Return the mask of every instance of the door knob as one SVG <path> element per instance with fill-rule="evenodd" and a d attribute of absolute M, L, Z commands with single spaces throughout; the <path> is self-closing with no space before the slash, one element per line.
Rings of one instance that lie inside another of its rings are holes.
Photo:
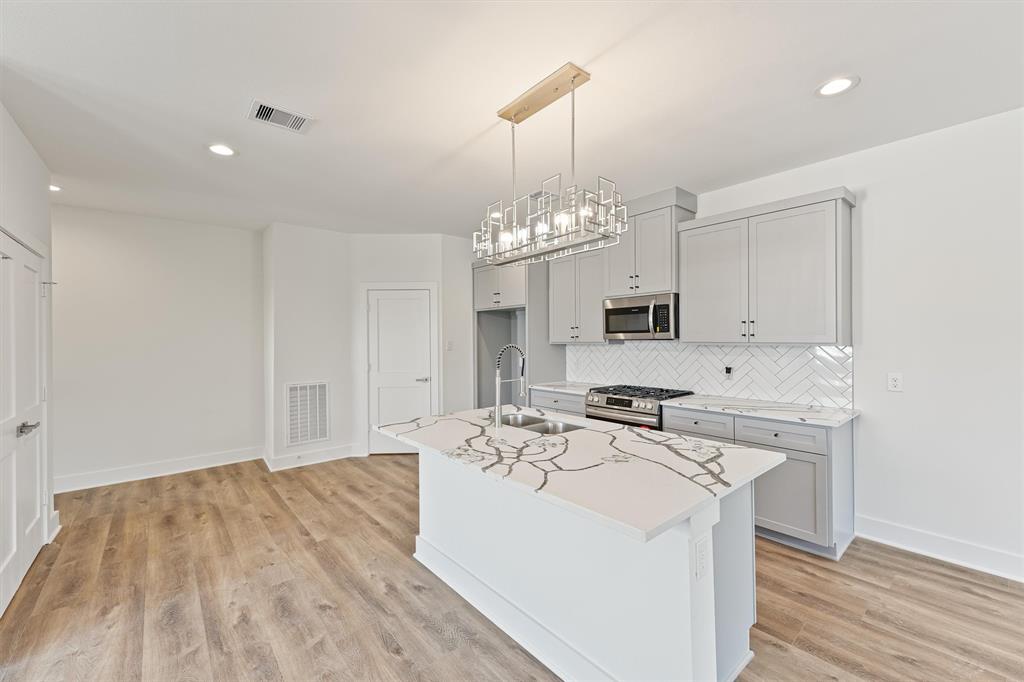
<path fill-rule="evenodd" d="M 430 377 L 424 377 L 422 378 L 418 378 L 415 380 L 416 382 L 427 383 L 430 381 Z"/>
<path fill-rule="evenodd" d="M 17 428 L 17 432 L 16 437 L 21 437 L 27 435 L 40 426 L 41 422 L 37 422 L 33 424 L 29 424 L 27 421 L 20 424 Z"/>

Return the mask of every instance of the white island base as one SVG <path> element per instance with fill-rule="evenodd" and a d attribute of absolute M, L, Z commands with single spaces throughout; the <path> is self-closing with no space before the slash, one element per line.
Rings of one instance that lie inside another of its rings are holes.
<path fill-rule="evenodd" d="M 420 447 L 420 528 L 414 557 L 559 676 L 568 680 L 733 680 L 752 657 L 748 635 L 755 618 L 752 485 L 748 482 L 707 500 L 694 513 L 644 543 L 567 505 L 555 504 L 523 486 L 515 486 L 429 448 Z"/>

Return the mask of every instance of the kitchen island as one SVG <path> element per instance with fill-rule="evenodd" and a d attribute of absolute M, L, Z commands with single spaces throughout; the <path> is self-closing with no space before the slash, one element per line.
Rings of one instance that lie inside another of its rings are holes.
<path fill-rule="evenodd" d="M 732 680 L 751 658 L 747 635 L 754 618 L 754 586 L 752 481 L 786 459 L 778 453 L 510 405 L 506 410 L 526 428 L 503 426 L 496 431 L 489 408 L 374 427 L 380 432 L 417 448 L 420 453 L 420 528 L 414 556 L 551 669 L 565 679 Z M 544 419 L 562 424 L 551 429 Z"/>

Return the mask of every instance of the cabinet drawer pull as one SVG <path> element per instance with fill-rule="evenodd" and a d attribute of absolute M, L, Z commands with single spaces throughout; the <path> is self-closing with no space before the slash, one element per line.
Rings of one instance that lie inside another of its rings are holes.
<path fill-rule="evenodd" d="M 698 425 L 699 423 L 699 421 L 698 420 L 694 420 L 693 423 L 694 425 Z"/>
<path fill-rule="evenodd" d="M 779 437 L 779 433 L 774 433 L 773 436 L 774 437 L 778 438 Z"/>

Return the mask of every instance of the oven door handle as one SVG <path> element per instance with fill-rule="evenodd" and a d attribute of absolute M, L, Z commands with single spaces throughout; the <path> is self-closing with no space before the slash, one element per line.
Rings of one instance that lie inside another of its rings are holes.
<path fill-rule="evenodd" d="M 621 423 L 648 425 L 656 428 L 660 427 L 660 418 L 656 415 L 645 415 L 619 410 L 613 410 L 601 407 L 587 405 L 585 413 L 587 417 L 592 416 L 607 419 Z"/>

